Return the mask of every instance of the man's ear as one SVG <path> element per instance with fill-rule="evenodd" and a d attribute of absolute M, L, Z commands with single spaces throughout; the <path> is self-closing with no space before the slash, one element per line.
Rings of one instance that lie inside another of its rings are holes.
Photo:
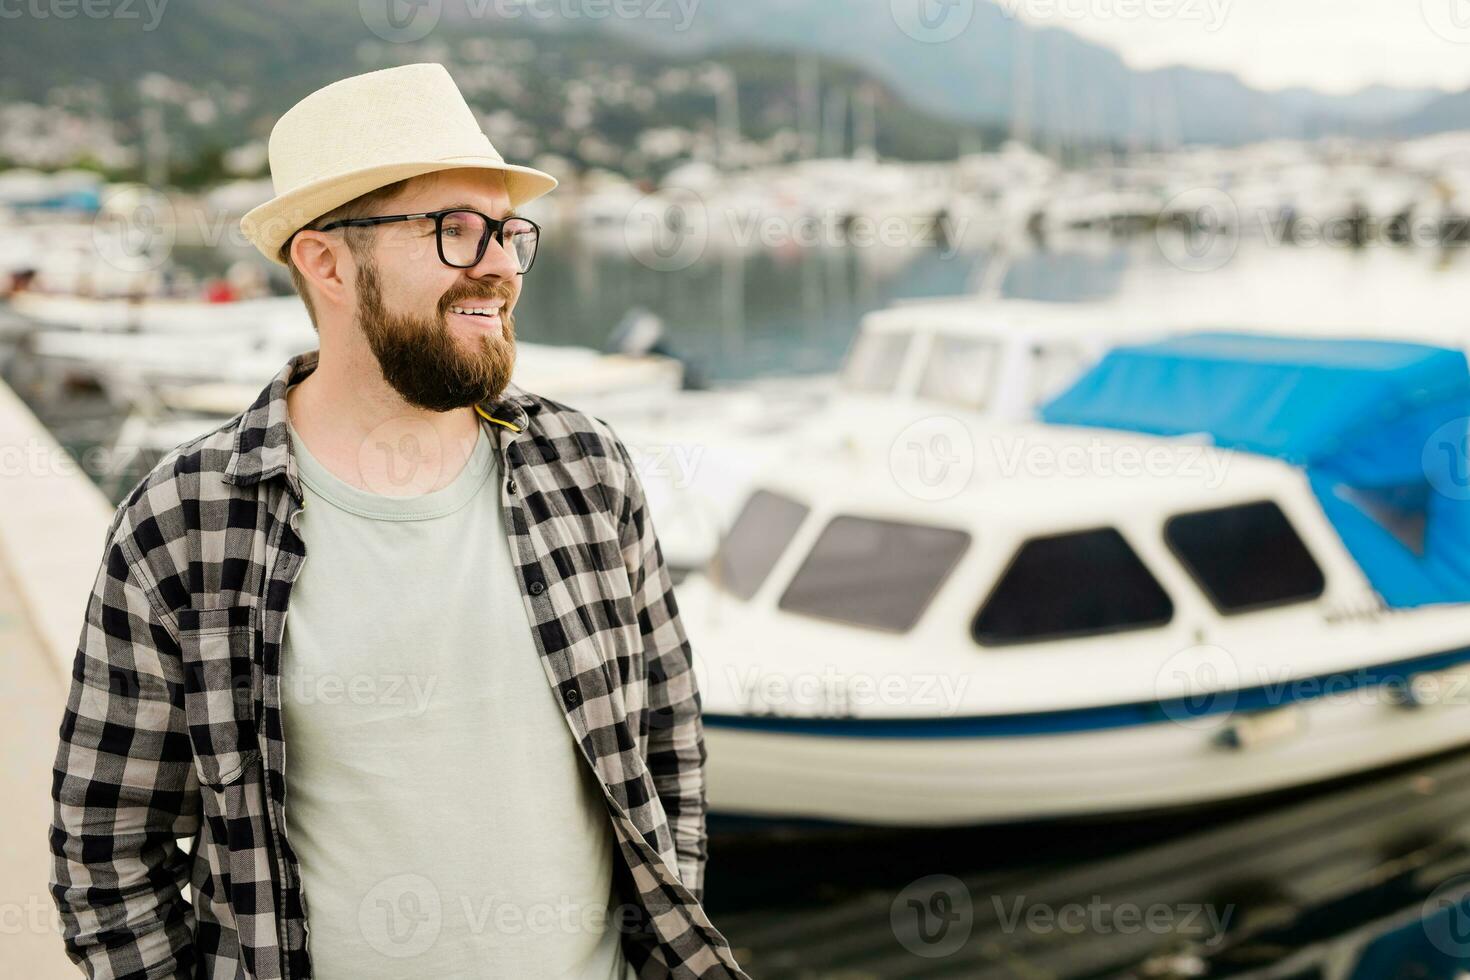
<path fill-rule="evenodd" d="M 290 253 L 293 262 L 317 298 L 317 302 L 344 307 L 349 304 L 353 293 L 350 283 L 355 270 L 350 251 L 338 236 L 335 240 L 324 233 L 302 230 L 293 240 Z"/>

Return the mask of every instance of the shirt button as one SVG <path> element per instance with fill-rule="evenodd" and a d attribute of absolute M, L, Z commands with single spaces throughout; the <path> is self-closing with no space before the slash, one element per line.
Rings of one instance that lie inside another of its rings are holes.
<path fill-rule="evenodd" d="M 580 692 L 574 685 L 567 685 L 563 690 L 563 696 L 566 703 L 570 706 L 574 707 L 580 702 L 581 698 Z"/>
<path fill-rule="evenodd" d="M 514 495 L 517 491 L 516 482 L 513 479 L 507 482 L 506 489 L 508 493 Z"/>
<path fill-rule="evenodd" d="M 534 595 L 540 595 L 545 589 L 545 584 L 539 580 L 533 580 L 529 585 L 529 591 Z"/>

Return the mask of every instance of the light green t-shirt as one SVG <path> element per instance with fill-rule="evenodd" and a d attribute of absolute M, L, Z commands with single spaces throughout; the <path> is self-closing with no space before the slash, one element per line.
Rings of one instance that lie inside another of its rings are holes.
<path fill-rule="evenodd" d="M 365 980 L 376 977 L 554 977 L 620 980 L 633 975 L 620 950 L 612 881 L 616 843 L 600 785 L 580 755 L 532 638 L 503 523 L 495 445 L 483 425 L 472 457 L 450 485 L 413 497 L 382 496 L 347 484 L 313 458 L 294 429 L 289 430 L 307 502 L 298 525 L 308 554 L 291 593 L 282 665 L 287 834 L 301 864 L 312 961 L 321 980 Z"/>

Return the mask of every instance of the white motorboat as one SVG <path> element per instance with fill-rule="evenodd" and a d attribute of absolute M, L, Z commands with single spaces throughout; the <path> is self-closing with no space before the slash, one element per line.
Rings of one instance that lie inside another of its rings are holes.
<path fill-rule="evenodd" d="M 640 411 L 612 411 L 606 416 L 635 456 L 666 557 L 680 571 L 705 565 L 744 500 L 751 479 L 763 467 L 811 441 L 812 435 L 852 419 L 905 423 L 940 413 L 960 413 L 996 419 L 1021 419 L 1097 360 L 1112 343 L 1164 333 L 1164 327 L 1128 310 L 1105 310 L 1096 306 L 969 297 L 907 301 L 865 316 L 837 377 L 790 378 L 714 391 L 688 391 L 646 403 Z"/>
<path fill-rule="evenodd" d="M 1239 334 L 1193 334 L 1114 350 L 1042 410 L 1045 422 L 1012 424 L 961 412 L 912 422 L 868 415 L 803 446 L 761 474 L 708 571 L 685 578 L 677 592 L 702 688 L 712 811 L 749 817 L 903 825 L 957 824 L 1177 807 L 1257 794 L 1368 770 L 1470 743 L 1470 376 L 1463 351 L 1416 344 Z"/>

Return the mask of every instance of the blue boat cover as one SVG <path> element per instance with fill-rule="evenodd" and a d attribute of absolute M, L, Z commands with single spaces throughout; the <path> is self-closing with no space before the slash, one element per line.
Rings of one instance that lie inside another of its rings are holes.
<path fill-rule="evenodd" d="M 1302 468 L 1324 512 L 1377 592 L 1393 608 L 1470 600 L 1470 372 L 1464 351 L 1403 342 L 1305 338 L 1237 333 L 1193 333 L 1150 344 L 1118 347 L 1040 411 L 1048 423 L 1104 427 L 1164 435 L 1207 434 L 1218 446 L 1278 457 Z"/>

